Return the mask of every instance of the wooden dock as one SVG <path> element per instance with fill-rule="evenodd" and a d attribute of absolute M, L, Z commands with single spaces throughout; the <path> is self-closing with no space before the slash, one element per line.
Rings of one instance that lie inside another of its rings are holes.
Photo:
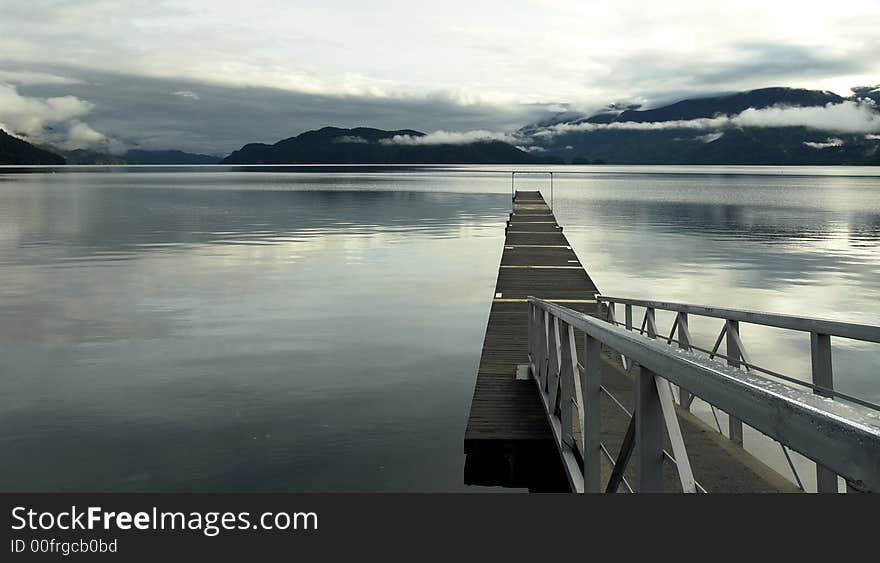
<path fill-rule="evenodd" d="M 598 317 L 600 311 L 596 298 L 598 290 L 574 251 L 540 193 L 517 191 L 506 231 L 505 243 L 485 335 L 464 442 L 466 484 L 523 487 L 535 490 L 568 490 L 559 456 L 535 382 L 528 368 L 528 297 L 533 296 Z M 686 410 L 680 408 L 678 412 L 684 437 L 693 447 L 691 452 L 693 467 L 699 470 L 703 481 L 711 490 L 746 491 L 795 491 L 794 486 L 741 448 L 731 446 L 729 441 Z M 612 355 L 602 354 L 602 383 L 619 397 L 626 408 L 633 410 L 634 386 L 632 378 Z M 602 425 L 607 446 L 615 455 L 623 443 L 629 421 L 611 401 L 604 401 L 601 408 Z M 668 467 L 664 479 L 672 490 L 678 476 Z M 608 478 L 613 465 L 602 460 L 603 480 Z M 577 432 L 578 450 L 583 451 L 582 436 Z"/>
<path fill-rule="evenodd" d="M 532 296 L 555 301 L 577 310 L 591 312 L 596 310 L 596 287 L 581 264 L 550 209 L 539 192 L 517 191 L 507 228 L 505 242 L 487 326 L 465 438 L 465 453 L 477 455 L 483 453 L 495 454 L 501 450 L 545 448 L 551 439 L 547 420 L 532 380 L 521 368 L 518 378 L 517 366 L 528 365 L 528 346 L 527 297 Z"/>

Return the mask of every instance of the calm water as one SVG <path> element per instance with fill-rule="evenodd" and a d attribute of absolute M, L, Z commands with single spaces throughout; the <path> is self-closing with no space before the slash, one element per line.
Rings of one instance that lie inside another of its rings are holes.
<path fill-rule="evenodd" d="M 330 172 L 154 170 L 0 173 L 0 452 L 0 490 L 460 490 L 462 486 L 462 439 L 509 207 L 510 175 L 467 169 Z M 553 196 L 557 212 L 576 251 L 603 292 L 880 323 L 880 180 L 872 169 L 693 169 L 598 167 L 589 175 L 556 177 Z M 880 402 L 880 351 L 860 343 L 835 341 L 835 379 L 839 389 Z M 743 335 L 754 361 L 799 377 L 808 375 L 808 337 L 756 329 Z M 543 178 L 517 178 L 517 187 L 549 191 Z M 708 341 L 716 327 L 696 323 L 691 329 Z M 747 435 L 747 446 L 762 449 L 756 438 Z"/>

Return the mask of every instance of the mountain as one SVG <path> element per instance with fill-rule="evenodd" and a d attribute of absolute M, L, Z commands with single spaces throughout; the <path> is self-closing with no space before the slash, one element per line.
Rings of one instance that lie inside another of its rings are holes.
<path fill-rule="evenodd" d="M 530 124 L 517 133 L 548 154 L 558 156 L 573 163 L 644 164 L 702 164 L 831 165 L 835 164 L 880 165 L 880 136 L 866 133 L 843 133 L 799 126 L 772 126 L 728 120 L 747 110 L 760 110 L 768 108 L 814 108 L 859 101 L 866 112 L 875 112 L 880 105 L 880 87 L 868 86 L 853 89 L 853 97 L 845 98 L 831 92 L 788 88 L 769 88 L 682 100 L 656 108 L 607 108 L 595 114 L 568 120 L 556 120 L 552 125 Z M 694 124 L 693 120 L 714 121 Z"/>
<path fill-rule="evenodd" d="M 191 153 L 175 150 L 130 150 L 121 155 L 117 155 L 86 149 L 63 150 L 52 146 L 47 145 L 39 148 L 45 151 L 54 154 L 63 160 L 53 164 L 82 165 L 143 165 L 216 164 L 220 161 L 220 157 L 208 155 Z M 38 162 L 26 162 L 31 165 Z"/>
<path fill-rule="evenodd" d="M 58 151 L 64 158 L 67 165 L 122 165 L 126 164 L 125 160 L 117 156 L 85 149 L 75 149 L 73 150 Z"/>
<path fill-rule="evenodd" d="M 719 114 L 726 115 L 738 114 L 750 108 L 761 109 L 778 105 L 793 107 L 821 106 L 830 103 L 841 103 L 845 98 L 831 92 L 779 87 L 773 87 L 723 95 L 683 100 L 659 108 L 647 110 L 628 110 L 620 113 L 615 121 L 649 122 L 709 118 Z"/>
<path fill-rule="evenodd" d="M 177 150 L 136 150 L 130 150 L 123 154 L 121 158 L 128 164 L 144 164 L 148 165 L 177 164 L 217 164 L 221 159 L 221 157 L 202 154 L 189 153 Z"/>
<path fill-rule="evenodd" d="M 854 98 L 869 98 L 879 105 L 880 105 L 880 85 L 876 85 L 870 86 L 853 87 L 852 90 L 854 93 Z"/>
<path fill-rule="evenodd" d="M 68 151 L 34 145 L 0 131 L 0 164 L 95 164 L 102 165 L 145 164 L 331 164 L 547 164 L 565 162 L 580 164 L 655 164 L 880 165 L 880 85 L 852 87 L 853 95 L 846 98 L 829 91 L 776 87 L 685 99 L 656 107 L 644 108 L 636 104 L 613 103 L 592 114 L 568 110 L 525 126 L 513 135 L 524 148 L 498 140 L 483 139 L 462 143 L 409 129 L 389 131 L 363 127 L 349 129 L 332 127 L 306 132 L 271 144 L 249 143 L 225 158 L 172 150 L 153 151 L 131 150 L 119 156 L 81 149 Z M 801 121 L 790 119 L 793 111 Z"/>
<path fill-rule="evenodd" d="M 141 165 L 218 164 L 220 157 L 201 154 L 196 154 L 175 150 L 130 150 L 120 155 L 116 155 L 81 149 L 65 151 L 57 151 L 66 158 L 67 164 L 76 165 Z"/>
<path fill-rule="evenodd" d="M 54 153 L 35 146 L 25 141 L 10 135 L 0 128 L 0 164 L 61 165 L 65 163 L 64 158 Z"/>
<path fill-rule="evenodd" d="M 350 129 L 326 127 L 315 131 L 309 131 L 273 144 L 251 143 L 234 152 L 223 160 L 222 164 L 430 164 L 450 163 L 471 164 L 487 163 L 522 164 L 556 162 L 560 159 L 536 156 L 498 140 L 482 140 L 465 144 L 429 144 L 420 140 L 426 134 L 413 130 L 388 131 L 362 127 Z"/>

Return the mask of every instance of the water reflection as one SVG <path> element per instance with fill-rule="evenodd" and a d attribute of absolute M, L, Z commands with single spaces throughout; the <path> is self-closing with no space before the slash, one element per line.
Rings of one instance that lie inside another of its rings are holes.
<path fill-rule="evenodd" d="M 346 172 L 261 170 L 259 174 L 217 170 L 108 173 L 0 174 L 0 448 L 19 453 L 0 466 L 0 490 L 453 490 L 462 489 L 462 438 L 509 206 L 509 174 L 433 169 Z M 553 200 L 566 233 L 601 290 L 611 293 L 880 323 L 880 183 L 875 175 L 674 174 L 631 167 L 557 179 Z M 799 378 L 809 376 L 808 336 L 751 327 L 742 334 L 753 361 Z M 880 355 L 867 345 L 835 339 L 835 379 L 840 390 L 880 402 Z M 712 341 L 719 327 L 693 320 L 693 337 Z M 517 178 L 518 188 L 546 190 L 546 179 Z M 471 467 L 472 483 L 493 481 Z"/>
<path fill-rule="evenodd" d="M 137 177 L 84 175 L 71 180 L 48 176 L 1 184 L 0 195 L 4 229 L 0 245 L 0 448 L 16 452 L 0 468 L 2 490 L 454 490 L 463 487 L 461 441 L 502 238 L 507 200 L 502 196 L 486 194 L 264 190 L 239 187 L 172 189 L 138 184 Z"/>
<path fill-rule="evenodd" d="M 54 260 L 62 257 L 81 258 L 112 254 L 125 259 L 138 252 L 201 244 L 270 244 L 307 241 L 337 233 L 355 237 L 394 234 L 405 235 L 413 233 L 437 237 L 457 237 L 459 226 L 471 223 L 481 228 L 486 218 L 497 219 L 505 204 L 501 198 L 484 196 L 471 198 L 478 206 L 462 205 L 462 199 L 442 194 L 399 191 L 332 191 L 226 190 L 128 187 L 122 189 L 106 186 L 70 187 L 60 192 L 52 182 L 26 186 L 25 192 L 10 190 L 0 192 L 5 225 L 0 243 L 7 248 L 0 259 L 19 261 L 20 257 L 10 252 L 16 248 L 28 249 L 22 258 Z M 395 243 L 406 238 L 391 236 L 382 242 Z M 48 256 L 40 254 L 40 247 L 59 254 Z"/>
<path fill-rule="evenodd" d="M 880 325 L 880 244 L 880 182 L 875 178 L 725 178 L 720 184 L 714 177 L 694 176 L 655 180 L 634 178 L 632 183 L 609 179 L 600 184 L 563 182 L 556 194 L 557 210 L 576 251 L 589 266 L 599 288 L 611 295 L 629 296 L 831 318 Z M 807 381 L 810 377 L 809 335 L 750 325 L 742 326 L 742 338 L 753 363 Z M 874 402 L 880 402 L 880 345 L 834 338 L 835 388 Z M 778 448 L 753 432 L 746 435 L 746 445 L 786 476 L 791 473 Z M 699 346 L 710 349 L 721 327 L 718 320 L 692 319 L 690 329 Z M 813 474 L 810 465 L 797 458 L 802 477 L 812 486 Z M 668 333 L 674 317 L 658 312 L 658 322 Z M 696 410 L 713 427 L 715 419 L 705 403 Z"/>
<path fill-rule="evenodd" d="M 834 318 L 874 324 L 880 323 L 880 308 L 875 297 L 880 291 L 880 185 L 875 178 L 800 178 L 796 180 L 741 179 L 721 189 L 701 176 L 672 183 L 657 182 L 651 189 L 618 181 L 597 186 L 564 186 L 557 192 L 557 210 L 576 249 L 590 266 L 600 288 L 613 287 L 613 294 L 648 295 L 652 298 Z M 876 400 L 880 399 L 880 387 L 875 380 L 880 354 L 866 354 L 855 365 L 841 358 L 836 367 L 840 389 Z M 790 346 L 784 337 L 757 339 L 755 346 L 764 350 L 773 369 L 802 376 L 808 375 L 808 364 L 798 363 L 783 349 Z M 839 340 L 842 351 L 859 344 Z"/>

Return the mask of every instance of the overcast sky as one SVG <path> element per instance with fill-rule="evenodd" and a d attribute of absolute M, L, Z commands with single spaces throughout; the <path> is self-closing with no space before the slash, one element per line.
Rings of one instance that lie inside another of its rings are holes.
<path fill-rule="evenodd" d="M 656 104 L 685 96 L 778 85 L 828 89 L 847 96 L 851 86 L 880 83 L 880 2 L 874 0 L 835 2 L 740 0 L 734 2 L 572 1 L 446 1 L 427 4 L 413 1 L 223 2 L 135 0 L 27 1 L 0 0 L 0 126 L 17 133 L 71 147 L 88 146 L 118 150 L 131 147 L 172 148 L 224 154 L 249 141 L 270 142 L 324 125 L 459 131 L 479 129 L 503 133 L 566 108 L 590 111 L 617 100 Z"/>

